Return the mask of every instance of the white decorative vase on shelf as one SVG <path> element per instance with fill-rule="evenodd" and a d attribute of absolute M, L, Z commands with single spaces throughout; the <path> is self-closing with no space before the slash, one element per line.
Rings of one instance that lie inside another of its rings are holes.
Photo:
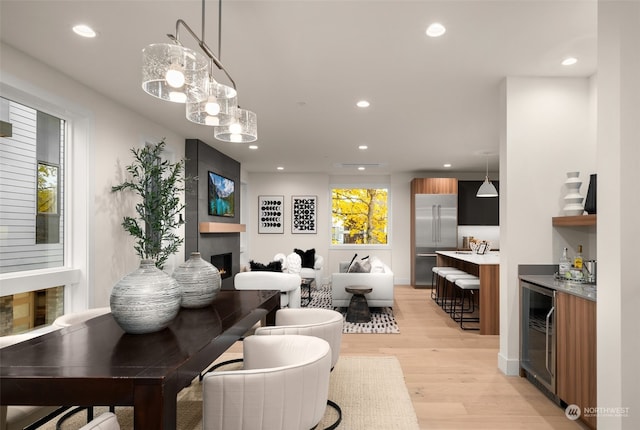
<path fill-rule="evenodd" d="M 568 216 L 582 215 L 584 213 L 583 198 L 579 193 L 582 182 L 579 177 L 580 172 L 567 172 L 567 178 L 565 182 L 567 193 L 564 198 L 565 205 L 563 209 L 564 214 Z"/>
<path fill-rule="evenodd" d="M 142 334 L 160 331 L 169 325 L 179 312 L 182 297 L 180 287 L 176 280 L 161 270 L 157 268 L 153 260 L 142 259 L 139 268 L 122 278 L 113 288 L 110 298 L 111 311 L 115 320 L 125 332 L 133 334 Z"/>
<path fill-rule="evenodd" d="M 200 252 L 192 252 L 189 259 L 175 269 L 172 276 L 178 283 L 182 291 L 182 299 L 181 306 L 185 308 L 201 308 L 210 305 L 221 288 L 221 277 L 217 268 L 201 258 Z"/>

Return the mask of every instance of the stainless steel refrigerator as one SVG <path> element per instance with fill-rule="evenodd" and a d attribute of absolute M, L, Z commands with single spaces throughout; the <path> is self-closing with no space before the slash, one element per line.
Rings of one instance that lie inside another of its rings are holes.
<path fill-rule="evenodd" d="M 436 250 L 455 250 L 457 246 L 457 194 L 416 194 L 415 199 L 415 257 L 415 279 L 416 285 L 425 286 L 431 286 L 432 274 L 432 269 L 436 264 Z"/>

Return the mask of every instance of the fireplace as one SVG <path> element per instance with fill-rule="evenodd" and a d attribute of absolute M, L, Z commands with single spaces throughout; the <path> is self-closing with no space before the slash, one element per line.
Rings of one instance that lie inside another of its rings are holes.
<path fill-rule="evenodd" d="M 222 280 L 232 276 L 232 253 L 222 253 L 224 254 L 211 255 L 211 264 L 217 268 L 219 272 Z"/>

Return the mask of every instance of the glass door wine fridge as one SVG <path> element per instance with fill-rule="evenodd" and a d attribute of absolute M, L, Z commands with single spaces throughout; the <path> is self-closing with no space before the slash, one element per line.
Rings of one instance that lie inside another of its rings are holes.
<path fill-rule="evenodd" d="M 521 355 L 521 368 L 526 372 L 529 379 L 545 388 L 552 397 L 556 398 L 556 313 L 556 303 L 555 290 L 542 287 L 525 282 L 521 282 Z"/>

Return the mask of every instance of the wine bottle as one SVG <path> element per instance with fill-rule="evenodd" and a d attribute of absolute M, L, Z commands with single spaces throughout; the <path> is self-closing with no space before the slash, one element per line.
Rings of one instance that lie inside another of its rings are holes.
<path fill-rule="evenodd" d="M 583 266 L 582 245 L 578 245 L 578 251 L 574 257 L 573 262 L 573 267 L 576 269 L 582 270 Z"/>
<path fill-rule="evenodd" d="M 565 247 L 563 250 L 562 256 L 559 261 L 559 275 L 562 277 L 566 276 L 566 273 L 570 271 L 571 265 L 571 261 L 568 256 L 568 248 Z"/>

